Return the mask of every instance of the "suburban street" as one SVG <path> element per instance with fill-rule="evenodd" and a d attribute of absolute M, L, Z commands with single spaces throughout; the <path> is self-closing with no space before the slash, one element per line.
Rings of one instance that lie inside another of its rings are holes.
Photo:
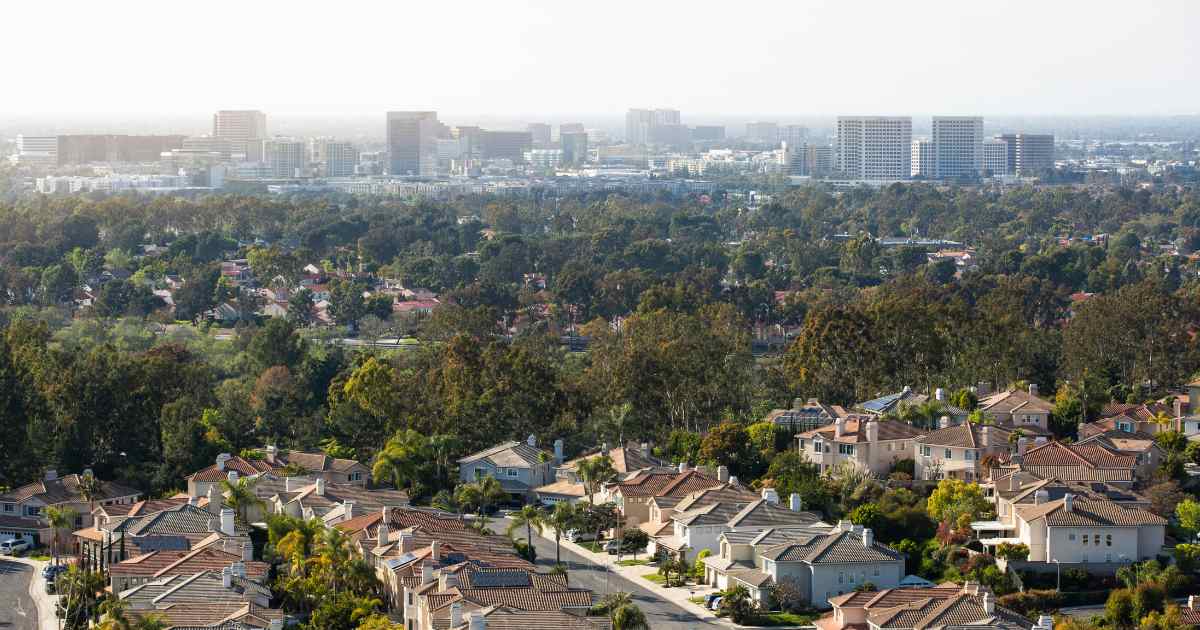
<path fill-rule="evenodd" d="M 9 630 L 38 630 L 38 612 L 29 593 L 31 581 L 34 577 L 34 571 L 31 566 L 8 560 L 0 560 L 0 629 Z"/>
<path fill-rule="evenodd" d="M 599 599 L 607 593 L 620 591 L 629 592 L 637 605 L 646 616 L 649 626 L 654 629 L 685 630 L 696 628 L 719 628 L 725 626 L 704 620 L 692 613 L 660 597 L 645 587 L 614 572 L 607 571 L 605 567 L 594 564 L 564 547 L 561 551 L 561 558 L 567 567 L 570 585 L 591 589 Z M 555 543 L 535 534 L 533 538 L 538 557 L 537 564 L 545 570 L 552 569 L 555 561 Z M 491 528 L 502 535 L 508 523 L 507 519 L 497 519 L 491 523 Z"/>

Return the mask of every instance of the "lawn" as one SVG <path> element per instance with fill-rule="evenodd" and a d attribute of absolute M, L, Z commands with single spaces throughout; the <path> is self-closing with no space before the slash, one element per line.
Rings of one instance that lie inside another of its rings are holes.
<path fill-rule="evenodd" d="M 689 598 L 689 601 L 695 604 L 701 605 L 701 606 L 705 605 L 706 600 L 706 596 L 698 596 Z"/>
<path fill-rule="evenodd" d="M 783 612 L 762 613 L 761 618 L 760 625 L 765 626 L 794 626 L 809 625 L 821 615 L 817 614 L 798 614 Z"/>
<path fill-rule="evenodd" d="M 628 559 L 618 561 L 617 564 L 621 566 L 644 566 L 650 564 L 648 560 L 642 559 Z"/>
<path fill-rule="evenodd" d="M 604 541 L 584 541 L 586 542 L 575 543 L 577 544 L 585 549 L 594 553 L 604 553 L 602 546 L 604 543 Z"/>
<path fill-rule="evenodd" d="M 652 573 L 641 576 L 642 578 L 659 585 L 665 585 L 665 579 L 663 576 L 656 573 Z"/>

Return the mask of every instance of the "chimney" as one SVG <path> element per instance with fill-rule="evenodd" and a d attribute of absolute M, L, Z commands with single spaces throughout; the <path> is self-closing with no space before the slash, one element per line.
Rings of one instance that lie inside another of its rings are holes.
<path fill-rule="evenodd" d="M 46 481 L 54 481 L 58 478 L 56 469 L 47 469 L 44 476 Z"/>
<path fill-rule="evenodd" d="M 872 547 L 874 543 L 874 539 L 873 530 L 869 528 L 864 528 L 862 531 L 862 540 L 864 547 L 868 548 Z"/>
<path fill-rule="evenodd" d="M 432 564 L 428 562 L 422 562 L 421 584 L 422 586 L 433 582 L 434 581 Z"/>
<path fill-rule="evenodd" d="M 802 500 L 801 496 L 797 493 L 791 493 L 789 498 L 790 502 L 790 509 L 797 512 L 802 511 Z"/>
<path fill-rule="evenodd" d="M 253 561 L 253 545 L 248 541 L 242 546 L 242 558 L 243 562 L 248 562 Z"/>
<path fill-rule="evenodd" d="M 773 505 L 778 505 L 780 498 L 777 491 L 773 488 L 762 488 L 761 495 L 762 499 Z"/>
<path fill-rule="evenodd" d="M 948 428 L 952 425 L 949 416 L 942 415 L 939 420 L 939 428 L 943 429 Z"/>
<path fill-rule="evenodd" d="M 439 577 L 439 591 L 445 591 L 451 588 L 458 586 L 458 576 L 451 574 L 447 571 L 441 571 Z"/>
<path fill-rule="evenodd" d="M 678 473 L 686 473 L 689 469 L 689 465 L 686 461 L 678 463 Z"/>
<path fill-rule="evenodd" d="M 1049 495 L 1048 491 L 1044 490 L 1037 490 L 1034 494 L 1034 505 L 1041 505 L 1049 501 Z"/>
<path fill-rule="evenodd" d="M 462 625 L 462 605 L 461 601 L 454 601 L 450 607 L 450 628 L 454 629 Z"/>
<path fill-rule="evenodd" d="M 226 508 L 221 510 L 220 515 L 220 523 L 221 531 L 227 535 L 231 536 L 235 535 L 235 528 L 234 523 L 235 515 L 235 511 L 231 509 Z"/>
<path fill-rule="evenodd" d="M 216 517 L 220 514 L 223 504 L 222 496 L 216 484 L 209 485 L 208 496 L 208 511 Z"/>
<path fill-rule="evenodd" d="M 1018 438 L 1017 447 L 1017 454 L 1021 456 L 1025 455 L 1025 454 L 1028 449 L 1029 438 L 1023 436 Z"/>
<path fill-rule="evenodd" d="M 475 611 L 469 615 L 469 630 L 486 630 L 487 626 L 486 616 L 480 611 Z"/>
<path fill-rule="evenodd" d="M 1019 489 L 1019 485 L 1017 477 L 1017 471 L 1013 471 L 1009 476 L 1009 491 L 1016 491 Z"/>
<path fill-rule="evenodd" d="M 717 467 L 717 480 L 722 483 L 728 482 L 729 478 L 729 470 L 727 466 L 722 465 Z"/>
<path fill-rule="evenodd" d="M 537 440 L 536 435 L 530 434 L 527 439 L 527 445 L 530 447 L 537 448 Z"/>
<path fill-rule="evenodd" d="M 343 500 L 343 508 L 344 516 L 343 520 L 349 520 L 354 518 L 354 514 L 355 502 L 352 500 Z"/>
<path fill-rule="evenodd" d="M 649 459 L 651 456 L 651 449 L 649 443 L 645 442 L 641 442 L 641 450 L 643 457 Z"/>
<path fill-rule="evenodd" d="M 1069 513 L 1073 511 L 1073 504 L 1074 494 L 1067 493 L 1064 497 L 1064 510 Z"/>
<path fill-rule="evenodd" d="M 873 419 L 865 423 L 865 432 L 867 441 L 873 443 L 878 441 L 879 429 L 879 423 Z"/>
<path fill-rule="evenodd" d="M 278 451 L 276 445 L 267 445 L 265 448 L 266 458 L 269 462 L 274 463 L 277 457 Z"/>
<path fill-rule="evenodd" d="M 985 613 L 990 615 L 994 613 L 995 605 L 994 601 L 990 592 L 983 592 L 983 606 Z"/>
<path fill-rule="evenodd" d="M 232 572 L 230 567 L 224 567 L 221 574 L 222 576 L 222 582 L 223 588 L 228 589 L 232 588 Z"/>
<path fill-rule="evenodd" d="M 561 438 L 555 440 L 553 447 L 554 449 L 554 458 L 556 464 L 562 464 L 564 460 L 564 442 Z"/>
<path fill-rule="evenodd" d="M 192 506 L 197 506 L 199 502 L 199 497 L 193 496 L 189 496 L 188 499 L 188 504 Z"/>
<path fill-rule="evenodd" d="M 845 419 L 843 418 L 839 418 L 835 420 L 835 437 L 842 437 L 844 433 Z"/>
<path fill-rule="evenodd" d="M 433 562 L 440 562 L 440 545 L 438 540 L 432 541 L 430 546 L 431 550 L 430 557 Z"/>
<path fill-rule="evenodd" d="M 945 401 L 945 390 L 940 387 L 935 389 L 934 396 L 936 401 Z"/>
<path fill-rule="evenodd" d="M 381 521 L 376 530 L 376 548 L 381 548 L 388 544 L 390 536 L 389 527 L 387 521 Z M 403 539 L 403 533 L 402 535 L 402 541 Z"/>
<path fill-rule="evenodd" d="M 1176 397 L 1173 402 L 1173 406 L 1174 414 L 1175 418 L 1180 418 L 1183 416 L 1182 409 L 1183 402 L 1180 397 Z"/>
<path fill-rule="evenodd" d="M 1028 391 L 1030 396 L 1037 397 L 1039 392 L 1037 383 L 1030 383 L 1028 387 Z"/>
<path fill-rule="evenodd" d="M 220 453 L 216 458 L 216 467 L 218 471 L 224 471 L 226 463 L 233 457 L 228 453 Z"/>
<path fill-rule="evenodd" d="M 413 534 L 410 532 L 400 531 L 400 549 L 401 553 L 408 553 L 414 551 L 415 541 Z"/>
<path fill-rule="evenodd" d="M 230 470 L 227 474 L 227 479 L 228 483 L 233 484 L 237 484 L 239 477 L 238 473 L 234 470 Z"/>
<path fill-rule="evenodd" d="M 318 477 L 315 482 L 315 494 L 319 496 L 325 496 L 325 481 L 323 477 Z"/>
<path fill-rule="evenodd" d="M 1187 605 L 1189 609 L 1196 609 L 1198 604 L 1200 604 L 1200 598 L 1195 595 L 1189 595 Z"/>

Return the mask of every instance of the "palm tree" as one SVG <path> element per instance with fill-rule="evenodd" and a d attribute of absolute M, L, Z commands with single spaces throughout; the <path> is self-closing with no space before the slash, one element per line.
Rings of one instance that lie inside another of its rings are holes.
<path fill-rule="evenodd" d="M 67 630 L 85 630 L 97 614 L 101 594 L 105 586 L 105 579 L 100 573 L 81 570 L 78 566 L 74 565 L 56 579 L 57 590 L 62 594 L 59 600 L 59 618 L 63 619 Z"/>
<path fill-rule="evenodd" d="M 411 487 L 418 477 L 421 465 L 429 460 L 427 440 L 419 433 L 411 429 L 397 432 L 377 455 L 372 470 L 372 477 L 377 480 L 389 479 L 397 489 Z"/>
<path fill-rule="evenodd" d="M 594 505 L 594 494 L 605 484 L 615 480 L 617 473 L 613 467 L 611 458 L 606 454 L 582 460 L 578 465 L 577 470 L 585 487 L 589 499 L 589 503 Z"/>
<path fill-rule="evenodd" d="M 650 627 L 644 614 L 636 605 L 629 603 L 616 608 L 611 614 L 611 618 L 614 630 L 649 630 Z"/>
<path fill-rule="evenodd" d="M 579 514 L 574 504 L 565 501 L 556 504 L 553 510 L 546 519 L 548 524 L 555 529 L 556 557 L 556 565 L 561 564 L 561 549 L 560 544 L 562 533 L 571 529 L 579 524 Z"/>
<path fill-rule="evenodd" d="M 58 553 L 60 549 L 60 531 L 69 528 L 73 526 L 78 515 L 75 511 L 68 508 L 48 507 L 45 512 L 46 517 L 52 530 L 52 539 L 51 548 L 53 560 L 53 564 L 57 565 L 59 558 Z"/>
<path fill-rule="evenodd" d="M 521 527 L 526 528 L 526 543 L 531 551 L 533 546 L 532 539 L 532 531 L 536 529 L 540 534 L 546 524 L 546 515 L 544 511 L 535 505 L 524 505 L 522 509 L 516 512 L 511 515 L 511 521 L 506 532 L 511 539 L 514 531 Z"/>
<path fill-rule="evenodd" d="M 235 511 L 240 522 L 247 523 L 248 511 L 251 506 L 265 507 L 265 503 L 253 491 L 259 480 L 259 478 L 242 477 L 233 482 L 223 478 L 220 482 L 221 487 L 226 497 L 226 503 Z"/>
<path fill-rule="evenodd" d="M 444 489 L 438 491 L 431 499 L 430 506 L 442 510 L 449 512 L 458 512 L 461 507 L 453 494 Z"/>
<path fill-rule="evenodd" d="M 100 611 L 105 619 L 96 627 L 100 630 L 163 630 L 168 627 L 160 615 L 149 614 L 140 617 L 135 621 L 130 621 L 126 614 L 129 606 L 127 600 L 113 598 L 106 600 L 100 607 Z"/>
<path fill-rule="evenodd" d="M 618 591 L 606 595 L 600 599 L 595 606 L 596 611 L 603 614 L 611 615 L 616 609 L 626 605 L 632 605 L 633 601 L 630 593 L 622 591 Z"/>
<path fill-rule="evenodd" d="M 1161 432 L 1166 431 L 1169 426 L 1173 421 L 1173 418 L 1163 410 L 1160 410 L 1152 416 L 1151 415 L 1150 421 L 1154 423 L 1157 427 L 1157 432 Z"/>
<path fill-rule="evenodd" d="M 89 516 L 95 511 L 95 500 L 102 494 L 102 483 L 89 471 L 85 471 L 85 473 L 79 476 L 78 490 L 81 496 L 89 502 Z"/>

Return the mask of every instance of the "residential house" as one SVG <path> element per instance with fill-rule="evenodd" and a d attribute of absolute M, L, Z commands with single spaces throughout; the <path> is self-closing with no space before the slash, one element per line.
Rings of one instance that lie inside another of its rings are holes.
<path fill-rule="evenodd" d="M 1079 440 L 1075 445 L 1082 446 L 1095 444 L 1103 447 L 1107 451 L 1121 455 L 1132 456 L 1135 460 L 1134 476 L 1135 480 L 1151 480 L 1166 456 L 1165 451 L 1158 445 L 1152 435 L 1145 433 L 1133 433 L 1117 430 L 1100 433 Z"/>
<path fill-rule="evenodd" d="M 719 547 L 719 538 L 722 533 L 742 529 L 762 529 L 768 527 L 815 527 L 826 526 L 815 513 L 801 511 L 799 495 L 792 495 L 790 509 L 779 505 L 779 495 L 771 488 L 763 489 L 761 498 L 742 487 L 728 484 L 697 491 L 685 497 L 671 509 L 669 526 L 660 530 L 651 541 L 650 553 L 667 552 L 690 561 L 705 549 L 715 553 Z"/>
<path fill-rule="evenodd" d="M 1018 441 L 1018 453 L 1011 458 L 1011 465 L 1019 466 L 1019 470 L 1031 472 L 1043 478 L 1072 482 L 1100 481 L 1123 488 L 1129 488 L 1135 481 L 1135 469 L 1138 465 L 1137 457 L 1110 450 L 1103 443 L 1095 442 L 1087 444 L 1064 444 L 1057 441 L 1050 441 L 1027 448 L 1026 442 Z"/>
<path fill-rule="evenodd" d="M 796 435 L 799 450 L 809 461 L 817 465 L 822 472 L 829 470 L 843 463 L 847 463 L 859 470 L 865 471 L 884 478 L 900 460 L 916 458 L 915 439 L 929 432 L 900 421 L 880 421 L 875 416 L 855 415 L 848 418 L 838 418 L 831 424 Z"/>
<path fill-rule="evenodd" d="M 1174 407 L 1161 401 L 1145 404 L 1108 403 L 1101 410 L 1099 420 L 1087 423 L 1080 423 L 1078 427 L 1078 436 L 1080 440 L 1102 433 L 1115 430 L 1133 433 L 1142 433 L 1154 435 L 1162 431 L 1173 429 L 1183 431 L 1187 434 L 1200 432 L 1200 427 L 1195 427 L 1194 431 L 1188 431 L 1186 405 L 1184 400 L 1177 398 Z M 1199 418 L 1192 422 L 1200 422 Z"/>
<path fill-rule="evenodd" d="M 608 456 L 617 475 L 616 482 L 626 479 L 638 471 L 649 470 L 669 471 L 671 467 L 669 463 L 653 455 L 649 443 L 643 443 L 636 446 L 630 445 L 609 449 L 606 444 L 599 449 L 565 462 L 554 469 L 554 479 L 551 483 L 535 488 L 536 495 L 543 504 L 550 505 L 563 501 L 579 502 L 586 497 L 586 490 L 578 471 L 579 463 L 603 455 Z M 600 487 L 592 500 L 598 503 L 607 503 L 610 498 L 607 487 Z M 561 445 L 556 441 L 556 459 Z"/>
<path fill-rule="evenodd" d="M 338 484 L 327 483 L 323 478 L 318 477 L 312 484 L 277 494 L 271 500 L 271 512 L 304 519 L 320 518 L 326 525 L 353 519 L 357 514 L 381 511 L 385 507 L 406 507 L 409 503 L 409 497 L 404 491 L 388 489 L 368 489 L 358 485 Z"/>
<path fill-rule="evenodd" d="M 230 472 L 236 473 L 234 479 L 241 477 L 254 477 L 273 470 L 273 466 L 269 463 L 262 459 L 249 459 L 227 453 L 221 453 L 215 458 L 215 463 L 192 474 L 187 477 L 188 487 L 188 495 L 192 497 L 202 497 L 209 496 L 210 490 L 214 487 L 220 488 L 220 482 L 230 478 Z"/>
<path fill-rule="evenodd" d="M 610 630 L 614 627 L 611 619 L 605 616 L 583 616 L 561 611 L 526 611 L 504 606 L 490 606 L 467 613 L 465 623 L 449 630 Z"/>
<path fill-rule="evenodd" d="M 235 482 L 238 477 L 257 477 L 269 473 L 282 478 L 284 469 L 303 471 L 303 475 L 313 478 L 322 478 L 328 483 L 355 485 L 365 487 L 370 481 L 370 469 L 357 460 L 334 458 L 319 452 L 308 452 L 278 449 L 269 444 L 261 450 L 262 458 L 245 458 L 227 453 L 218 454 L 214 464 L 198 471 L 187 477 L 189 495 L 194 497 L 207 496 L 211 486 L 219 486 L 221 481 L 230 479 L 230 473 L 237 473 L 232 478 Z"/>
<path fill-rule="evenodd" d="M 246 579 L 265 584 L 270 567 L 267 563 L 253 560 L 251 545 L 245 545 L 240 553 L 224 550 L 219 542 L 188 551 L 170 550 L 153 550 L 109 565 L 108 570 L 112 592 L 120 592 L 141 584 L 169 576 L 190 576 L 202 571 L 219 571 L 240 561 L 244 567 Z"/>
<path fill-rule="evenodd" d="M 180 604 L 208 604 L 234 602 L 251 603 L 260 608 L 267 609 L 272 595 L 267 587 L 245 577 L 236 564 L 217 571 L 211 570 L 201 571 L 191 576 L 173 575 L 144 583 L 120 592 L 117 597 L 127 603 L 130 611 L 158 612 Z"/>
<path fill-rule="evenodd" d="M 92 525 L 92 509 L 98 505 L 132 504 L 138 501 L 141 492 L 113 482 L 95 479 L 91 471 L 59 477 L 55 470 L 47 470 L 43 479 L 18 487 L 0 495 L 0 519 L 0 527 L 31 540 L 34 536 L 29 530 L 34 519 L 43 526 L 37 530 L 38 544 L 49 544 L 53 534 L 45 517 L 45 510 L 52 507 L 69 510 L 75 514 L 75 528 L 87 527 Z M 94 483 L 96 492 L 90 497 L 84 495 L 88 483 Z"/>
<path fill-rule="evenodd" d="M 893 588 L 880 591 L 852 592 L 830 598 L 829 602 L 834 611 L 814 622 L 817 630 L 961 630 L 967 628 L 978 628 L 990 630 L 1053 630 L 1053 619 L 1048 617 L 1037 623 L 997 604 L 992 593 L 977 583 L 969 581 L 962 586 L 950 583 L 933 588 Z"/>
<path fill-rule="evenodd" d="M 686 464 L 680 464 L 677 472 L 640 471 L 613 485 L 608 494 L 621 513 L 626 527 L 639 527 L 653 536 L 670 523 L 670 510 L 687 495 L 699 490 L 721 486 L 729 483 L 728 477 L 723 481 L 702 471 L 691 468 Z"/>
<path fill-rule="evenodd" d="M 406 630 L 426 630 L 461 627 L 469 614 L 476 613 L 498 606 L 521 611 L 572 613 L 580 617 L 584 616 L 593 603 L 594 597 L 590 590 L 568 586 L 566 576 L 538 573 L 528 569 L 466 567 L 459 571 L 425 571 L 413 582 L 415 586 L 405 588 L 405 602 L 412 601 L 412 606 L 405 605 L 404 619 Z"/>
<path fill-rule="evenodd" d="M 831 530 L 790 533 L 769 533 L 744 542 L 737 536 L 726 535 L 721 542 L 719 554 L 705 558 L 706 575 L 717 588 L 727 588 L 737 585 L 745 586 L 755 602 L 768 602 L 771 589 L 785 579 L 794 583 L 810 605 L 825 609 L 829 599 L 868 583 L 885 588 L 897 587 L 904 575 L 904 555 L 875 540 L 873 530 L 842 521 Z"/>
<path fill-rule="evenodd" d="M 991 418 L 996 425 L 1010 429 L 1020 429 L 1023 434 L 1034 436 L 1050 436 L 1049 417 L 1053 410 L 1053 403 L 1039 397 L 1038 386 L 1031 383 L 1027 390 L 1014 389 L 986 396 L 979 401 L 978 408 L 984 415 Z"/>
<path fill-rule="evenodd" d="M 233 601 L 209 601 L 211 602 L 173 604 L 161 609 L 132 610 L 126 612 L 126 616 L 132 623 L 151 616 L 163 623 L 162 630 L 284 630 L 284 611 L 277 609 L 265 608 L 251 602 Z"/>
<path fill-rule="evenodd" d="M 975 481 L 984 477 L 988 468 L 980 463 L 989 456 L 998 457 L 1009 453 L 1009 432 L 1000 426 L 980 425 L 968 422 L 953 426 L 945 426 L 916 439 L 915 478 L 925 480 L 949 478 Z"/>
<path fill-rule="evenodd" d="M 775 409 L 768 413 L 764 421 L 771 422 L 777 426 L 795 432 L 809 431 L 814 429 L 832 424 L 837 419 L 848 415 L 844 408 L 834 405 L 827 405 L 814 398 L 805 400 L 797 398 L 790 409 Z"/>
<path fill-rule="evenodd" d="M 1032 503 L 1013 504 L 1012 513 L 1012 537 L 1029 548 L 1028 563 L 1044 563 L 1048 569 L 1050 563 L 1092 565 L 1092 571 L 1097 563 L 1126 563 L 1152 559 L 1162 552 L 1167 520 L 1141 508 L 1126 506 L 1113 501 L 1067 493 L 1059 500 L 1050 500 L 1048 490 L 1036 490 Z"/>
<path fill-rule="evenodd" d="M 932 397 L 912 391 L 910 387 L 905 386 L 901 391 L 856 404 L 853 409 L 856 412 L 876 416 L 900 414 L 905 407 L 913 407 L 923 405 L 932 401 L 938 403 L 941 414 L 949 418 L 954 425 L 966 422 L 969 412 L 953 405 L 946 400 L 944 392 L 941 388 L 936 389 Z"/>
<path fill-rule="evenodd" d="M 562 461 L 561 441 L 556 442 L 556 451 L 553 455 L 537 447 L 536 436 L 530 435 L 525 442 L 510 441 L 473 454 L 458 460 L 461 483 L 471 483 L 485 476 L 497 479 L 505 490 L 516 499 L 535 499 L 533 489 L 547 484 L 552 478 L 552 468 L 555 463 Z"/>

